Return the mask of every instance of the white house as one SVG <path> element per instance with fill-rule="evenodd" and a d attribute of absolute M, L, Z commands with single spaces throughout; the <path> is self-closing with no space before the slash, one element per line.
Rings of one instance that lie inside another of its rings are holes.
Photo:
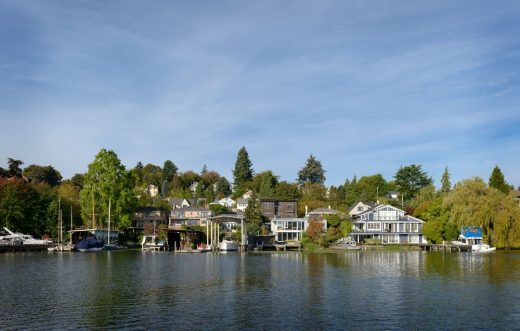
<path fill-rule="evenodd" d="M 271 231 L 275 236 L 275 241 L 301 241 L 303 233 L 308 227 L 308 222 L 307 218 L 275 218 L 271 220 Z"/>
<path fill-rule="evenodd" d="M 229 197 L 225 197 L 227 198 L 220 199 L 217 203 L 225 207 L 230 208 L 234 206 L 235 205 L 235 201 Z"/>
<path fill-rule="evenodd" d="M 349 236 L 359 243 L 367 239 L 375 239 L 380 240 L 384 244 L 411 244 L 428 243 L 422 232 L 424 221 L 406 214 L 403 210 L 397 208 L 390 205 L 380 205 L 363 213 L 359 214 L 353 222 L 353 230 Z"/>

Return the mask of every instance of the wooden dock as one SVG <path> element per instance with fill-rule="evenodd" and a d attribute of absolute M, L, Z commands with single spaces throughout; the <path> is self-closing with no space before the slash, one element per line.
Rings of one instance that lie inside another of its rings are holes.
<path fill-rule="evenodd" d="M 21 244 L 23 245 L 0 245 L 0 253 L 13 252 L 30 252 L 43 251 L 47 251 L 50 246 L 48 245 L 25 245 Z"/>
<path fill-rule="evenodd" d="M 424 251 L 433 251 L 454 252 L 471 252 L 472 250 L 472 246 L 470 245 L 463 245 L 443 244 L 420 244 L 419 247 Z"/>

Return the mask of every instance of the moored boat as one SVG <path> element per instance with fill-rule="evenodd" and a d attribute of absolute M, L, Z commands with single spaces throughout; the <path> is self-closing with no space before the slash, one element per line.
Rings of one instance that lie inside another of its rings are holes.
<path fill-rule="evenodd" d="M 481 253 L 491 252 L 496 250 L 496 248 L 484 243 L 483 240 L 483 235 L 482 228 L 477 226 L 465 226 L 462 227 L 460 236 L 458 241 L 452 242 L 453 244 L 466 245 L 471 245 L 472 252 Z"/>
<path fill-rule="evenodd" d="M 219 243 L 219 250 L 222 251 L 237 251 L 238 249 L 238 243 L 234 240 L 227 239 L 223 239 L 222 242 Z"/>

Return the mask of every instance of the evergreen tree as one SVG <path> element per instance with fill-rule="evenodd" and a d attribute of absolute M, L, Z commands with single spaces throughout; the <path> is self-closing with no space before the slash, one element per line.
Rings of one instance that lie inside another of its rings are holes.
<path fill-rule="evenodd" d="M 234 185 L 235 189 L 244 189 L 246 184 L 253 178 L 253 174 L 254 172 L 252 168 L 252 164 L 249 158 L 248 152 L 244 146 L 238 151 L 237 158 L 233 172 L 234 181 Z"/>
<path fill-rule="evenodd" d="M 175 175 L 177 175 L 178 167 L 170 160 L 166 160 L 164 163 L 162 171 L 163 173 L 163 179 L 170 183 Z M 142 168 L 142 163 L 141 166 Z"/>
<path fill-rule="evenodd" d="M 208 172 L 208 169 L 206 164 L 204 164 L 202 169 L 201 172 L 201 176 L 205 176 Z"/>
<path fill-rule="evenodd" d="M 422 166 L 420 165 L 411 164 L 411 165 L 405 167 L 401 166 L 394 176 L 397 188 L 405 200 L 409 201 L 409 200 L 414 198 L 416 194 L 420 191 L 420 189 L 426 186 L 431 185 L 433 181 L 432 178 L 427 176 L 426 172 L 422 170 Z"/>
<path fill-rule="evenodd" d="M 451 188 L 450 175 L 448 171 L 448 167 L 446 167 L 441 179 L 441 192 L 443 193 L 447 193 L 451 191 Z"/>
<path fill-rule="evenodd" d="M 307 183 L 318 184 L 324 184 L 326 179 L 325 175 L 325 171 L 322 166 L 321 162 L 319 161 L 311 154 L 307 160 L 306 164 L 298 173 L 298 183 L 302 186 Z"/>
<path fill-rule="evenodd" d="M 498 166 L 495 166 L 489 179 L 489 186 L 498 190 L 506 194 L 508 193 L 511 188 L 509 184 L 506 182 L 503 174 L 501 170 Z"/>
<path fill-rule="evenodd" d="M 216 184 L 216 194 L 218 199 L 220 199 L 228 196 L 232 193 L 231 190 L 231 186 L 228 180 L 224 177 L 220 177 L 217 181 Z"/>

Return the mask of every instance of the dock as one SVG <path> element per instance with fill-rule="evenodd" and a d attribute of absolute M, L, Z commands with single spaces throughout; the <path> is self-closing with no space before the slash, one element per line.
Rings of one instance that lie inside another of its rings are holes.
<path fill-rule="evenodd" d="M 443 244 L 420 244 L 419 247 L 424 251 L 433 251 L 454 252 L 471 252 L 472 250 L 472 246 L 470 245 L 463 245 Z"/>
<path fill-rule="evenodd" d="M 44 251 L 48 251 L 49 245 L 25 245 L 21 244 L 23 245 L 0 245 L 0 253 L 13 252 L 31 252 Z"/>

